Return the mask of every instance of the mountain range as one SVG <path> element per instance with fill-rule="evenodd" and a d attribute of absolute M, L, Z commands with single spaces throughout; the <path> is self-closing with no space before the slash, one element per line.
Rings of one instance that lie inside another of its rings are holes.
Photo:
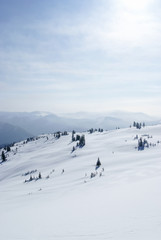
<path fill-rule="evenodd" d="M 133 121 L 144 122 L 148 125 L 152 125 L 161 122 L 160 119 L 155 118 L 147 115 L 143 113 L 138 113 L 124 112 L 118 111 L 106 113 L 91 113 L 83 112 L 63 114 L 58 115 L 48 112 L 41 112 L 35 111 L 37 112 L 0 112 L 0 145 L 7 144 L 25 139 L 32 136 L 36 136 L 43 133 L 52 133 L 58 131 L 70 131 L 74 130 L 79 131 L 84 131 L 90 128 L 102 128 L 106 130 L 116 129 L 117 127 L 122 128 L 127 127 L 133 123 Z"/>

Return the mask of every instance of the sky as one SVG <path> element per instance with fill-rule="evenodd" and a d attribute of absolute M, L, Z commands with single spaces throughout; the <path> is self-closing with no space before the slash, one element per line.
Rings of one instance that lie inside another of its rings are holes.
<path fill-rule="evenodd" d="M 161 2 L 157 0 L 47 0 L 0 0 L 0 111 L 47 111 L 55 113 L 61 113 L 85 111 L 90 112 L 102 112 L 115 110 L 119 110 L 137 112 L 143 112 L 152 115 L 161 115 L 161 14 Z"/>

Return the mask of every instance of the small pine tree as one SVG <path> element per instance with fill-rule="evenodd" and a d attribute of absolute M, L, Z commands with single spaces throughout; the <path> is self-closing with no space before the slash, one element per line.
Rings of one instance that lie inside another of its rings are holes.
<path fill-rule="evenodd" d="M 72 132 L 74 135 L 76 133 L 74 129 Z"/>
<path fill-rule="evenodd" d="M 80 135 L 76 135 L 76 141 L 79 141 L 80 139 Z"/>
<path fill-rule="evenodd" d="M 73 145 L 72 152 L 74 152 L 76 150 L 74 146 Z"/>
<path fill-rule="evenodd" d="M 2 151 L 1 156 L 2 162 L 6 161 L 6 157 L 4 151 Z"/>
<path fill-rule="evenodd" d="M 83 147 L 85 144 L 85 135 L 83 135 L 80 137 L 79 146 L 79 147 Z"/>
<path fill-rule="evenodd" d="M 144 150 L 144 141 L 143 143 L 142 138 L 140 138 L 138 142 L 138 150 Z"/>
<path fill-rule="evenodd" d="M 92 127 L 90 130 L 89 128 L 89 132 L 91 135 L 94 131 L 94 129 Z"/>
<path fill-rule="evenodd" d="M 72 133 L 72 142 L 76 140 L 74 134 L 74 130 Z"/>
<path fill-rule="evenodd" d="M 57 132 L 56 137 L 58 139 L 59 139 L 61 135 L 60 136 L 60 132 Z"/>
<path fill-rule="evenodd" d="M 11 151 L 11 149 L 9 145 L 8 144 L 6 151 L 7 149 L 7 152 Z"/>
<path fill-rule="evenodd" d="M 101 163 L 99 158 L 99 156 L 96 164 L 96 168 L 99 168 L 101 165 Z"/>
<path fill-rule="evenodd" d="M 142 127 L 141 123 L 136 122 L 138 123 L 136 123 L 136 128 L 139 129 L 141 129 L 141 125 Z"/>
<path fill-rule="evenodd" d="M 38 178 L 41 179 L 42 177 L 40 171 L 39 174 Z"/>
<path fill-rule="evenodd" d="M 33 179 L 32 175 L 30 175 L 30 177 L 29 181 L 32 181 Z"/>

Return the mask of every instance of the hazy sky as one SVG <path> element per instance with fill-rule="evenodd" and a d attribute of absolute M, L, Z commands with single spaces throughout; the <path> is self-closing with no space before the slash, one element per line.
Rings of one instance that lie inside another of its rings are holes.
<path fill-rule="evenodd" d="M 85 111 L 109 111 L 118 109 L 132 111 L 140 111 L 151 114 L 161 115 L 161 2 L 158 0 L 116 0 L 0 0 L 0 111 L 33 111 L 38 110 L 56 112 L 54 113 Z"/>

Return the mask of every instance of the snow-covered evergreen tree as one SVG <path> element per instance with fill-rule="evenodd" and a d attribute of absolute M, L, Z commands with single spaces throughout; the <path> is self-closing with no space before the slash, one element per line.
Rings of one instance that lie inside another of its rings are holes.
<path fill-rule="evenodd" d="M 2 162 L 6 161 L 6 157 L 4 151 L 2 151 L 1 156 Z"/>
<path fill-rule="evenodd" d="M 96 165 L 96 169 L 100 167 L 101 165 L 101 163 L 99 157 L 98 158 Z"/>
<path fill-rule="evenodd" d="M 80 138 L 79 143 L 79 147 L 83 147 L 85 144 L 85 135 L 82 135 Z"/>
<path fill-rule="evenodd" d="M 144 140 L 143 142 L 141 137 L 138 142 L 138 150 L 144 150 Z"/>

